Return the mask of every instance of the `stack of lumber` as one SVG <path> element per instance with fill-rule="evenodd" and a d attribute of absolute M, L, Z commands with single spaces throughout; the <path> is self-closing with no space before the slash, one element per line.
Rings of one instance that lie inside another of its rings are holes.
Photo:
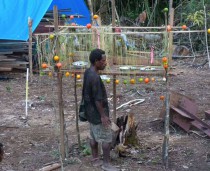
<path fill-rule="evenodd" d="M 3 40 L 2 40 L 0 40 L 0 72 L 3 71 L 11 71 L 14 69 L 26 69 L 26 68 L 28 64 L 28 42 L 22 41 Z"/>

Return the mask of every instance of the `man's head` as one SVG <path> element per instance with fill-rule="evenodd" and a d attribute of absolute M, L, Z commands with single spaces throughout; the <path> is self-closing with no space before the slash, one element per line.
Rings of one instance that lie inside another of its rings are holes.
<path fill-rule="evenodd" d="M 91 63 L 91 65 L 93 65 L 97 70 L 101 70 L 105 69 L 106 65 L 106 58 L 105 51 L 104 51 L 100 49 L 95 49 L 93 50 L 92 50 L 90 54 L 89 59 Z"/>

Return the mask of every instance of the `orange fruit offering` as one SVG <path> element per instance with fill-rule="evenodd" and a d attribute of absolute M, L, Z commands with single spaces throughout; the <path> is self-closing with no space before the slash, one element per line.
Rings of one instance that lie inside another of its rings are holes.
<path fill-rule="evenodd" d="M 78 79 L 82 78 L 80 77 L 82 76 L 78 74 L 76 77 Z"/>
<path fill-rule="evenodd" d="M 130 84 L 135 84 L 135 79 L 131 79 L 130 82 Z"/>
<path fill-rule="evenodd" d="M 167 57 L 163 57 L 162 60 L 163 63 L 166 63 L 168 61 Z"/>
<path fill-rule="evenodd" d="M 92 26 L 90 23 L 86 25 L 86 26 L 89 30 Z"/>
<path fill-rule="evenodd" d="M 170 25 L 167 26 L 167 30 L 169 33 L 172 29 Z"/>
<path fill-rule="evenodd" d="M 59 61 L 59 56 L 55 55 L 57 56 L 54 56 L 53 60 L 54 58 L 54 61 L 58 62 L 56 61 Z"/>
<path fill-rule="evenodd" d="M 121 81 L 117 80 L 115 82 L 116 84 L 120 84 L 118 83 Z"/>
<path fill-rule="evenodd" d="M 50 77 L 52 77 L 52 72 L 49 72 L 48 75 Z"/>
<path fill-rule="evenodd" d="M 186 25 L 182 25 L 182 29 L 185 30 L 187 29 L 187 26 Z"/>
<path fill-rule="evenodd" d="M 160 97 L 160 100 L 164 100 L 165 98 L 162 94 Z"/>
<path fill-rule="evenodd" d="M 168 64 L 166 63 L 162 66 L 166 69 L 168 69 Z"/>
<path fill-rule="evenodd" d="M 94 19 L 98 19 L 98 15 L 94 15 L 93 17 Z"/>
<path fill-rule="evenodd" d="M 208 34 L 210 34 L 210 29 L 207 30 Z"/>
<path fill-rule="evenodd" d="M 56 63 L 57 68 L 61 68 L 62 64 L 59 62 L 60 63 Z"/>
<path fill-rule="evenodd" d="M 145 78 L 144 81 L 146 84 L 149 83 L 150 79 L 149 81 L 149 78 Z"/>
<path fill-rule="evenodd" d="M 46 69 L 47 68 L 47 64 L 45 63 L 43 63 L 42 66 L 43 69 Z"/>
<path fill-rule="evenodd" d="M 74 16 L 72 15 L 70 15 L 70 19 L 74 19 Z"/>
<path fill-rule="evenodd" d="M 65 74 L 66 77 L 69 77 L 70 75 L 69 71 L 68 73 L 67 71 Z"/>

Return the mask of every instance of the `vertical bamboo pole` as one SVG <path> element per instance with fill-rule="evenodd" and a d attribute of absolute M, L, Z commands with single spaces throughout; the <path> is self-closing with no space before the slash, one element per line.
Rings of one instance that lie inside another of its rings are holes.
<path fill-rule="evenodd" d="M 169 48 L 169 59 L 168 57 L 169 61 L 169 66 L 170 66 L 172 62 L 173 48 L 173 33 L 171 32 L 169 32 L 169 42 L 168 40 L 169 46 L 168 44 Z M 170 14 L 169 20 L 169 24 L 172 28 L 174 24 L 174 8 L 173 8 L 169 11 L 171 11 Z"/>
<path fill-rule="evenodd" d="M 28 117 L 28 92 L 29 88 L 28 83 L 29 72 L 29 68 L 27 68 L 26 77 L 26 94 L 25 105 L 26 103 L 25 112 L 26 112 L 25 115 L 25 119 L 29 118 Z"/>
<path fill-rule="evenodd" d="M 204 6 L 204 10 L 205 20 L 205 31 L 206 29 L 205 34 L 206 48 L 207 52 L 207 56 L 209 63 L 209 69 L 210 67 L 210 57 L 208 45 L 208 38 L 207 33 L 208 35 L 207 28 L 207 18 L 206 11 L 206 7 L 203 1 Z"/>
<path fill-rule="evenodd" d="M 116 123 L 116 75 L 113 75 L 113 122 Z"/>
<path fill-rule="evenodd" d="M 33 73 L 33 69 L 32 54 L 32 27 L 33 21 L 29 16 L 28 21 L 29 35 L 29 40 L 28 49 L 29 63 L 30 76 L 30 80 L 32 81 Z"/>
<path fill-rule="evenodd" d="M 165 101 L 166 111 L 164 119 L 164 134 L 163 151 L 163 163 L 166 169 L 168 168 L 168 159 L 169 159 L 168 155 L 169 143 L 169 130 L 170 112 L 170 95 L 169 80 L 168 71 L 166 68 L 166 97 Z M 169 62 L 168 60 L 169 67 L 172 61 L 173 47 L 173 33 L 169 32 L 168 36 L 166 36 L 167 40 L 167 44 L 166 48 L 169 56 L 168 57 Z M 172 4 L 171 4 L 170 5 L 170 15 L 169 22 L 170 26 L 173 26 L 174 14 L 174 9 L 172 8 Z M 170 2 L 171 3 L 171 0 Z M 167 33 L 167 30 L 166 31 Z"/>
<path fill-rule="evenodd" d="M 79 115 L 78 110 L 77 95 L 77 74 L 74 74 L 74 91 L 75 101 L 76 115 L 76 126 L 78 141 L 78 145 L 80 149 L 81 147 L 80 134 L 79 127 L 79 123 L 78 125 L 79 120 L 78 115 Z"/>
<path fill-rule="evenodd" d="M 58 97 L 59 105 L 58 103 L 59 108 L 59 112 L 60 128 L 60 151 L 62 160 L 66 159 L 65 158 L 65 149 L 64 140 L 65 142 L 64 136 L 65 138 L 64 133 L 64 117 L 63 106 L 62 89 L 62 73 L 59 68 L 57 71 L 57 79 L 58 93 Z M 53 10 L 54 20 L 54 30 L 57 35 L 58 32 L 58 11 L 57 6 L 54 6 Z M 58 40 L 56 36 L 56 38 L 57 40 L 55 48 L 56 48 L 56 53 L 60 52 L 59 51 Z"/>
<path fill-rule="evenodd" d="M 93 23 L 93 10 L 92 1 L 90 0 L 88 0 L 88 5 L 90 10 L 91 16 L 91 23 Z"/>
<path fill-rule="evenodd" d="M 168 20 L 169 22 L 173 14 L 172 12 L 173 8 L 173 0 L 169 0 L 169 13 Z M 171 24 L 170 22 L 168 23 Z M 173 25 L 171 25 L 171 26 L 172 26 Z"/>
<path fill-rule="evenodd" d="M 164 135 L 163 146 L 162 150 L 163 148 L 162 154 L 163 152 L 163 163 L 166 169 L 168 168 L 168 160 L 169 156 L 168 158 L 169 141 L 169 128 L 170 112 L 170 97 L 169 86 L 168 73 L 166 70 L 166 97 L 165 101 L 166 111 L 164 118 Z"/>
<path fill-rule="evenodd" d="M 116 75 L 113 75 L 113 122 L 116 123 L 116 82 L 115 84 L 116 79 Z M 114 29 L 115 25 L 115 0 L 112 0 L 112 24 L 113 30 L 111 31 L 115 32 L 115 27 Z M 112 45 L 113 49 L 113 64 L 117 63 L 115 62 L 116 60 L 116 52 L 115 41 L 115 37 L 113 34 L 113 47 Z"/>
<path fill-rule="evenodd" d="M 91 16 L 91 24 L 93 25 L 94 24 L 93 19 L 93 9 L 92 0 L 88 0 L 88 5 L 90 10 Z M 92 29 L 92 48 L 97 48 L 95 47 L 96 43 L 96 30 L 94 29 Z"/>

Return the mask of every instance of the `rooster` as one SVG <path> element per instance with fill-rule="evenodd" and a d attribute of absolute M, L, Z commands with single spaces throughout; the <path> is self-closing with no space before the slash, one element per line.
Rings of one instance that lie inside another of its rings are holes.
<path fill-rule="evenodd" d="M 135 20 L 137 25 L 142 24 L 144 24 L 147 18 L 147 14 L 146 11 L 143 11 L 143 12 L 139 14 L 139 15 Z"/>

